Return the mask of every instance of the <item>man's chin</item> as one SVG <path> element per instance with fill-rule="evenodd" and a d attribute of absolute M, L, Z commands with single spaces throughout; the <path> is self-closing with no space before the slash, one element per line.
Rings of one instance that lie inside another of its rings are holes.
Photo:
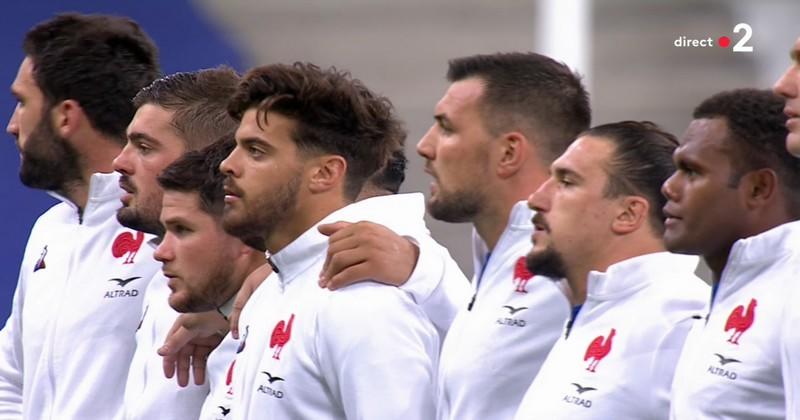
<path fill-rule="evenodd" d="M 168 303 L 175 311 L 182 313 L 191 313 L 208 311 L 214 309 L 213 305 L 203 303 L 198 299 L 194 299 L 183 292 L 174 292 L 169 296 Z"/>
<path fill-rule="evenodd" d="M 534 249 L 526 255 L 526 267 L 531 274 L 545 276 L 554 280 L 562 278 L 566 276 L 566 270 L 563 263 L 558 254 L 550 249 L 538 250 Z"/>

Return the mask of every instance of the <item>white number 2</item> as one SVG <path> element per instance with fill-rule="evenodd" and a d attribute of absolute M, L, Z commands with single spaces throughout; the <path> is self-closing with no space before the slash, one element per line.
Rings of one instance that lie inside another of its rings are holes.
<path fill-rule="evenodd" d="M 734 52 L 752 52 L 754 47 L 746 44 L 750 39 L 752 35 L 752 29 L 750 25 L 746 23 L 739 23 L 734 27 L 733 32 L 738 34 L 739 32 L 744 31 L 744 35 L 742 37 L 734 46 L 732 50 Z"/>

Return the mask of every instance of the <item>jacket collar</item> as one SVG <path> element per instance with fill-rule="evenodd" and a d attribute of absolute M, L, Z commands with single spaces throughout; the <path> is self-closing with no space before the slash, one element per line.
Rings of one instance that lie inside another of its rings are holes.
<path fill-rule="evenodd" d="M 639 256 L 622 261 L 610 266 L 606 272 L 590 271 L 587 280 L 587 300 L 612 300 L 639 290 L 660 279 L 667 277 L 674 278 L 678 277 L 682 278 L 691 276 L 697 266 L 699 258 L 695 256 L 682 255 L 665 252 L 659 252 Z"/>
<path fill-rule="evenodd" d="M 535 212 L 528 207 L 527 201 L 519 201 L 512 207 L 507 224 L 497 243 L 493 252 L 499 250 L 507 249 L 522 241 L 527 241 L 528 249 L 532 248 L 531 238 L 531 234 L 533 230 L 532 219 Z M 476 274 L 481 272 L 485 263 L 489 250 L 484 240 L 478 235 L 476 230 L 473 227 L 473 255 L 474 271 Z"/>
<path fill-rule="evenodd" d="M 84 224 L 96 224 L 104 222 L 108 216 L 108 202 L 120 199 L 125 192 L 119 186 L 119 173 L 113 172 L 111 173 L 95 173 L 90 177 L 87 204 L 80 216 Z M 47 191 L 48 194 L 64 203 L 72 209 L 78 217 L 79 209 L 77 205 L 64 196 L 53 191 Z M 114 212 L 121 207 L 121 203 L 118 202 Z"/>
<path fill-rule="evenodd" d="M 750 265 L 761 264 L 778 259 L 788 253 L 793 252 L 797 252 L 800 247 L 800 221 L 795 221 L 780 225 L 769 230 L 754 236 L 737 240 L 732 246 L 725 269 L 725 271 L 730 271 L 730 267 L 742 267 Z"/>
<path fill-rule="evenodd" d="M 271 255 L 271 261 L 278 268 L 280 281 L 285 285 L 301 274 L 308 270 L 317 260 L 324 257 L 328 244 L 328 237 L 318 232 L 318 225 L 340 221 L 355 222 L 366 220 L 386 226 L 400 234 L 418 232 L 422 229 L 427 233 L 423 220 L 425 210 L 424 197 L 420 192 L 412 194 L 398 194 L 374 197 L 355 202 L 333 212 L 306 231 L 276 254 Z"/>

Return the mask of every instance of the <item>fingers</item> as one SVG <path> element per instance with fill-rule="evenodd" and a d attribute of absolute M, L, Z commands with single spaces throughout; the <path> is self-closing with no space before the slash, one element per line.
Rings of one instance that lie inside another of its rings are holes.
<path fill-rule="evenodd" d="M 337 232 L 342 229 L 351 225 L 352 224 L 348 222 L 341 221 L 333 223 L 327 224 L 322 224 L 318 226 L 318 231 L 324 235 L 329 236 Z"/>
<path fill-rule="evenodd" d="M 332 291 L 352 284 L 362 280 L 370 278 L 370 272 L 373 271 L 367 261 L 361 263 L 353 264 L 342 270 L 332 277 L 327 286 Z"/>
<path fill-rule="evenodd" d="M 272 272 L 272 270 L 269 264 L 265 264 L 252 272 L 245 280 L 235 298 L 232 311 L 229 317 L 231 334 L 234 339 L 239 339 L 239 318 L 242 310 L 252 294 L 257 288 Z"/>
<path fill-rule="evenodd" d="M 182 348 L 177 355 L 176 365 L 177 371 L 177 377 L 178 385 L 182 387 L 186 387 L 189 382 L 189 373 L 191 362 L 191 357 L 194 351 L 194 346 L 190 345 Z"/>
<path fill-rule="evenodd" d="M 176 320 L 176 323 L 168 334 L 163 344 L 157 351 L 160 356 L 174 356 L 179 352 L 193 339 L 198 336 L 196 331 L 187 329 L 182 326 Z"/>
<path fill-rule="evenodd" d="M 202 385 L 205 381 L 206 367 L 208 356 L 212 350 L 211 348 L 204 346 L 196 346 L 192 356 L 192 370 L 194 378 L 194 383 L 197 385 Z"/>
<path fill-rule="evenodd" d="M 343 268 L 340 264 L 331 265 L 331 261 L 344 251 L 353 250 L 359 248 L 363 243 L 359 237 L 353 235 L 344 237 L 340 239 L 334 239 L 335 235 L 329 239 L 329 245 L 326 255 L 326 259 L 323 265 L 319 281 L 320 287 L 327 287 L 327 282 Z"/>
<path fill-rule="evenodd" d="M 162 368 L 166 378 L 170 379 L 174 376 L 176 369 L 176 355 L 169 355 L 162 358 Z"/>
<path fill-rule="evenodd" d="M 358 248 L 345 250 L 336 252 L 331 258 L 328 268 L 325 273 L 325 286 L 331 290 L 335 290 L 362 280 L 369 278 L 367 267 L 370 266 L 367 252 L 370 251 Z M 349 269 L 357 265 L 363 266 L 358 270 Z M 363 275 L 363 277 L 352 277 L 357 274 Z"/>

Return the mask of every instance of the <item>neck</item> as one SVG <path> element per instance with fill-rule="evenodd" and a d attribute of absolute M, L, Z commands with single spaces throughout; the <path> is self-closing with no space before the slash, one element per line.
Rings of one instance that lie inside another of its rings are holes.
<path fill-rule="evenodd" d="M 601 241 L 603 247 L 592 252 L 572 263 L 565 261 L 567 268 L 567 281 L 572 292 L 571 301 L 572 305 L 583 304 L 586 299 L 588 284 L 588 276 L 591 271 L 607 272 L 610 266 L 636 257 L 666 251 L 660 238 L 648 234 L 639 236 L 639 238 L 629 237 L 634 235 L 619 236 L 609 241 Z"/>
<path fill-rule="evenodd" d="M 90 178 L 78 180 L 68 182 L 60 189 L 56 191 L 58 194 L 63 196 L 78 207 L 78 211 L 81 217 L 88 201 L 89 182 Z"/>
<path fill-rule="evenodd" d="M 81 179 L 67 183 L 59 193 L 68 199 L 78 207 L 80 212 L 86 207 L 91 176 L 96 173 L 109 173 L 113 172 L 113 161 L 119 154 L 122 150 L 122 146 L 110 139 L 99 135 L 87 135 L 88 140 L 82 143 L 92 145 L 90 150 L 77 150 L 80 157 L 81 175 Z"/>
<path fill-rule="evenodd" d="M 756 236 L 770 230 L 787 223 L 792 222 L 798 219 L 792 217 L 786 210 L 785 203 L 780 202 L 766 208 L 766 214 L 755 215 L 742 223 L 743 227 L 742 231 L 738 234 L 732 242 L 711 253 L 702 255 L 704 260 L 708 266 L 712 273 L 712 280 L 715 284 L 719 282 L 722 274 L 727 264 L 732 247 L 736 241 Z"/>
<path fill-rule="evenodd" d="M 538 165 L 530 164 L 520 171 L 491 188 L 496 194 L 489 194 L 486 201 L 486 205 L 481 214 L 474 218 L 473 223 L 478 234 L 486 244 L 489 250 L 493 250 L 508 225 L 512 209 L 517 203 L 528 199 L 548 177 L 546 170 L 541 170 Z"/>
<path fill-rule="evenodd" d="M 494 249 L 509 221 L 511 206 L 505 206 L 501 209 L 497 209 L 489 214 L 488 209 L 484 210 L 484 213 L 475 218 L 473 222 L 477 233 L 485 243 L 490 252 Z"/>
<path fill-rule="evenodd" d="M 288 219 L 265 240 L 266 246 L 270 253 L 275 254 L 279 252 L 327 216 L 349 204 L 343 197 L 339 196 L 327 199 L 309 200 L 305 206 L 298 202 L 295 209 L 291 210 L 293 213 L 292 217 Z"/>
<path fill-rule="evenodd" d="M 251 248 L 251 252 L 241 264 L 237 263 L 239 269 L 234 271 L 232 275 L 228 280 L 228 287 L 224 292 L 219 294 L 219 301 L 216 303 L 218 308 L 226 306 L 234 298 L 247 277 L 261 267 L 267 264 L 266 257 L 264 253 Z"/>

